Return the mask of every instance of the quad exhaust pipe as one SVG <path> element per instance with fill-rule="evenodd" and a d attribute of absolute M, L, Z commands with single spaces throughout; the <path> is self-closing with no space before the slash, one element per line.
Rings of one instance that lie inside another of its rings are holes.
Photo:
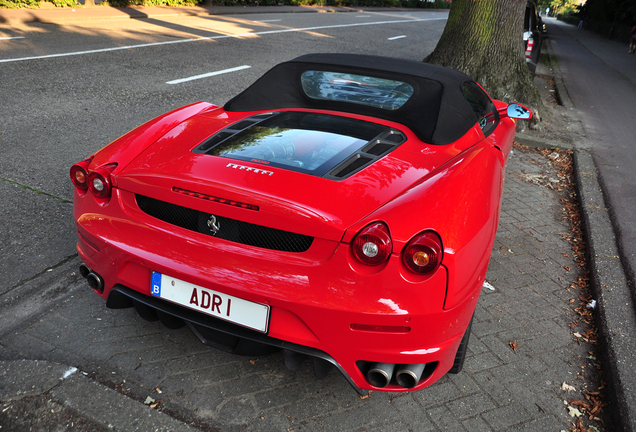
<path fill-rule="evenodd" d="M 420 379 L 425 368 L 426 364 L 415 364 L 413 365 L 401 365 L 398 369 L 396 373 L 396 379 L 399 385 L 403 387 L 408 389 L 413 388 L 417 385 Z"/>
<path fill-rule="evenodd" d="M 80 275 L 86 279 L 88 284 L 91 289 L 98 291 L 102 291 L 104 288 L 104 282 L 102 277 L 87 266 L 82 263 L 79 267 L 79 271 Z"/>
<path fill-rule="evenodd" d="M 395 364 L 389 363 L 373 363 L 369 369 L 367 373 L 367 379 L 373 386 L 382 388 L 387 386 L 391 382 L 395 368 Z"/>
<path fill-rule="evenodd" d="M 414 388 L 419 382 L 427 364 L 399 365 L 388 363 L 372 363 L 366 374 L 368 382 L 372 385 L 381 388 L 386 387 L 394 378 L 400 386 L 409 389 Z"/>

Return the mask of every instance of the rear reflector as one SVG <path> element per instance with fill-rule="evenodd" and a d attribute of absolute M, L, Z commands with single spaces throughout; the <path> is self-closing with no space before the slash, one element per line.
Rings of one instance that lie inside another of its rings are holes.
<path fill-rule="evenodd" d="M 395 326 L 373 325 L 353 323 L 350 326 L 352 330 L 363 331 L 377 332 L 392 333 L 405 333 L 410 332 L 411 328 L 407 326 Z"/>

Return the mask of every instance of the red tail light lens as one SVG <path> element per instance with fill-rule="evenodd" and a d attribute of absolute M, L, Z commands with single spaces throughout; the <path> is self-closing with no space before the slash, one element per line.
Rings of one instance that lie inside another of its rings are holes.
<path fill-rule="evenodd" d="M 83 190 L 88 190 L 88 175 L 87 170 L 90 163 L 90 159 L 88 159 L 77 163 L 72 166 L 70 170 L 70 176 L 73 183 L 78 189 Z"/>
<path fill-rule="evenodd" d="M 443 252 L 441 240 L 437 234 L 431 231 L 427 231 L 418 235 L 409 242 L 402 252 L 402 260 L 405 266 L 415 273 L 425 275 L 433 274 L 437 270 L 441 264 Z"/>
<path fill-rule="evenodd" d="M 376 222 L 364 228 L 356 237 L 352 243 L 352 252 L 357 259 L 365 265 L 374 266 L 380 265 L 386 261 L 390 255 L 392 250 L 392 243 L 388 228 L 382 222 Z"/>
<path fill-rule="evenodd" d="M 97 198 L 107 198 L 111 196 L 112 188 L 111 175 L 110 177 L 111 172 L 116 166 L 116 164 L 111 164 L 99 168 L 89 174 L 88 175 L 88 188 Z"/>
<path fill-rule="evenodd" d="M 529 38 L 527 42 L 526 50 L 525 54 L 526 58 L 531 58 L 534 44 L 534 40 L 533 38 Z"/>

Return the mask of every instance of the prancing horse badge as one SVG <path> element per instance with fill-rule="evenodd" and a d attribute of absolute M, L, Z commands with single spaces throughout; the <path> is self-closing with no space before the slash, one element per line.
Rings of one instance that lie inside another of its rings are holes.
<path fill-rule="evenodd" d="M 216 235 L 220 229 L 220 223 L 214 215 L 210 215 L 210 216 L 207 222 L 207 226 L 208 226 L 212 235 Z"/>

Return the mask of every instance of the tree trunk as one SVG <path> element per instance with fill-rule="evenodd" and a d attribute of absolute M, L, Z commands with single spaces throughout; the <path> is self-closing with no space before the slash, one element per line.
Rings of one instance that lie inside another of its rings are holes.
<path fill-rule="evenodd" d="M 525 61 L 525 47 L 523 43 L 523 23 L 527 0 L 453 0 L 448 20 L 443 33 L 433 53 L 427 57 L 424 61 L 460 70 L 473 78 L 494 98 L 509 102 L 516 101 L 527 105 L 535 111 L 543 106 Z"/>

